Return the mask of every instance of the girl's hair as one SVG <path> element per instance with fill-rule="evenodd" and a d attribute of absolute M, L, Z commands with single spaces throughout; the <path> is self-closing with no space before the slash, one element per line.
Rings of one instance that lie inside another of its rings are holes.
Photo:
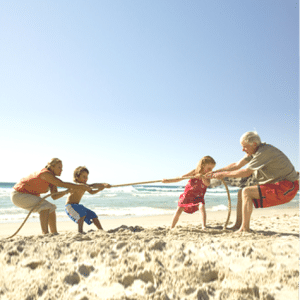
<path fill-rule="evenodd" d="M 244 142 L 245 143 L 251 145 L 253 145 L 253 143 L 256 143 L 258 147 L 261 143 L 261 140 L 259 136 L 256 131 L 252 131 L 254 132 L 247 132 L 242 135 L 240 139 L 240 143 Z"/>
<path fill-rule="evenodd" d="M 84 166 L 80 166 L 76 168 L 73 175 L 73 180 L 74 182 L 78 182 L 78 179 L 83 172 L 87 172 L 88 175 L 89 173 L 88 169 Z"/>
<path fill-rule="evenodd" d="M 61 163 L 63 162 L 61 160 L 57 158 L 53 158 L 52 160 L 51 158 L 51 161 L 47 163 L 48 164 L 44 167 L 49 170 L 50 170 L 51 167 L 55 167 L 56 164 Z"/>
<path fill-rule="evenodd" d="M 203 171 L 204 166 L 208 164 L 212 164 L 216 165 L 216 163 L 214 159 L 212 157 L 208 156 L 203 156 L 205 157 L 201 158 L 196 167 L 195 172 L 196 174 L 200 173 L 200 175 Z"/>

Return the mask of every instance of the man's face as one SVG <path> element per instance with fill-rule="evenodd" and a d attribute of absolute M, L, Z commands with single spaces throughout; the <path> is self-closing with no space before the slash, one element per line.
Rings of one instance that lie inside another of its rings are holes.
<path fill-rule="evenodd" d="M 242 151 L 246 152 L 249 156 L 254 154 L 257 150 L 258 146 L 257 148 L 257 143 L 253 143 L 252 145 L 248 144 L 243 141 L 241 144 L 242 148 L 243 148 Z"/>

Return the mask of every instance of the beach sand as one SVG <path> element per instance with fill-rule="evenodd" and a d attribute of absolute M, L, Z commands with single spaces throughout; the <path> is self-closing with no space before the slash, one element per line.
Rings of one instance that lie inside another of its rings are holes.
<path fill-rule="evenodd" d="M 299 265 L 299 209 L 266 209 L 254 210 L 251 221 L 251 228 L 254 232 L 240 234 L 227 230 L 223 231 L 222 227 L 226 219 L 227 212 L 207 212 L 207 230 L 202 230 L 199 214 L 189 215 L 183 213 L 175 229 L 169 230 L 172 216 L 164 216 L 110 220 L 101 220 L 102 225 L 106 231 L 97 231 L 94 226 L 84 225 L 85 235 L 77 234 L 77 225 L 72 222 L 58 222 L 59 235 L 41 235 L 40 223 L 26 223 L 17 236 L 9 240 L 5 239 L 17 230 L 20 224 L 0 224 L 0 299 L 23 299 L 27 300 L 40 299 L 88 300 L 101 299 L 153 299 L 157 300 L 172 299 L 203 299 L 236 300 L 240 299 L 293 300 L 298 299 Z M 235 212 L 232 212 L 231 221 L 235 220 Z"/>

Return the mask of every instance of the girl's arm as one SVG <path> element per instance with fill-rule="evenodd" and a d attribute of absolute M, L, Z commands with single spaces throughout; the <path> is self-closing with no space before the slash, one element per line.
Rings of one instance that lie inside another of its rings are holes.
<path fill-rule="evenodd" d="M 177 179 L 164 179 L 160 182 L 165 183 L 170 183 L 179 182 L 185 179 L 183 178 L 179 178 Z"/>
<path fill-rule="evenodd" d="M 193 170 L 188 173 L 184 175 L 183 175 L 180 177 L 173 179 L 164 179 L 163 178 L 162 183 L 172 183 L 181 181 L 186 179 L 188 179 L 183 177 L 186 177 L 195 176 L 195 170 Z"/>
<path fill-rule="evenodd" d="M 42 179 L 57 187 L 62 187 L 70 189 L 77 189 L 86 191 L 90 191 L 91 189 L 88 185 L 80 183 L 76 184 L 64 182 L 59 179 L 52 174 L 47 172 L 40 175 L 41 179 Z"/>
<path fill-rule="evenodd" d="M 202 178 L 202 181 L 205 186 L 209 186 L 210 184 L 210 179 L 204 178 Z"/>
<path fill-rule="evenodd" d="M 181 177 L 194 176 L 195 175 L 195 169 L 186 174 Z"/>

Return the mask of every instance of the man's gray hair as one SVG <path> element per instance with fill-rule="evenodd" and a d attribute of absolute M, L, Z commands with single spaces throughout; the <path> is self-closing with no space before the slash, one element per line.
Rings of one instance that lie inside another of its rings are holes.
<path fill-rule="evenodd" d="M 261 140 L 258 134 L 254 131 L 255 132 L 247 132 L 242 135 L 240 139 L 240 143 L 244 142 L 245 143 L 251 145 L 253 145 L 253 143 L 256 143 L 258 147 L 261 143 Z"/>

